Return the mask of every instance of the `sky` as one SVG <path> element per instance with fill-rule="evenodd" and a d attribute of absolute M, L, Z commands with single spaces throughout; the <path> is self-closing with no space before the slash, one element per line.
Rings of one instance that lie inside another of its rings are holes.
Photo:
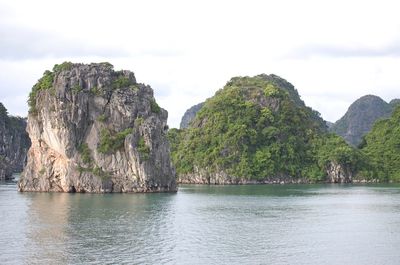
<path fill-rule="evenodd" d="M 300 1 L 282 0 L 274 1 L 258 0 L 210 0 L 195 1 L 183 0 L 115 0 L 111 1 L 71 0 L 66 1 L 28 0 L 0 0 L 0 100 L 13 115 L 26 116 L 28 108 L 26 101 L 30 90 L 46 69 L 52 69 L 53 65 L 65 61 L 84 63 L 109 61 L 116 70 L 124 69 L 133 71 L 138 82 L 148 84 L 153 88 L 157 102 L 169 112 L 169 127 L 178 127 L 182 116 L 186 109 L 211 97 L 234 76 L 254 76 L 262 73 L 278 75 L 293 84 L 307 105 L 320 112 L 324 119 L 333 122 L 343 116 L 350 104 L 363 95 L 374 94 L 388 101 L 394 98 L 400 98 L 400 2 L 387 0 L 371 1 L 346 0 L 324 1 L 304 0 Z"/>

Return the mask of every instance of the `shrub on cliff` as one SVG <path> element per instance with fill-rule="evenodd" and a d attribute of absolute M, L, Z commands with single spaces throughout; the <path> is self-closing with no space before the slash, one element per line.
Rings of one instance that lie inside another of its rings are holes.
<path fill-rule="evenodd" d="M 37 95 L 41 90 L 50 89 L 51 89 L 53 84 L 54 78 L 54 72 L 52 72 L 48 70 L 46 70 L 43 75 L 33 87 L 29 95 L 28 102 L 29 109 L 29 113 L 34 113 L 37 111 L 36 108 L 36 101 Z"/>
<path fill-rule="evenodd" d="M 120 132 L 116 133 L 111 132 L 109 129 L 103 129 L 100 134 L 100 140 L 99 144 L 98 149 L 99 152 L 104 154 L 113 153 L 120 149 L 124 146 L 125 138 L 134 131 L 131 127 Z"/>

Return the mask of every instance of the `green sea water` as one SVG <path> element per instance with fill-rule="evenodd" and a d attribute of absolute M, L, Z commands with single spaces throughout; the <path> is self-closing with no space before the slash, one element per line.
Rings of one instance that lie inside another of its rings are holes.
<path fill-rule="evenodd" d="M 400 185 L 254 185 L 232 186 L 209 186 L 183 185 L 176 194 L 69 194 L 47 193 L 17 193 L 15 182 L 2 182 L 0 186 L 0 264 L 308 264 L 400 264 Z"/>

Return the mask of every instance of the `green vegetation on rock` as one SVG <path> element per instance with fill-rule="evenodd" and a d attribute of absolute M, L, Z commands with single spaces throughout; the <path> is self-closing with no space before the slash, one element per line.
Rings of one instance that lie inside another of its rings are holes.
<path fill-rule="evenodd" d="M 78 150 L 81 156 L 83 163 L 89 165 L 92 163 L 91 151 L 87 144 L 85 143 L 83 144 L 81 144 L 78 148 Z"/>
<path fill-rule="evenodd" d="M 107 62 L 103 62 L 99 63 L 99 64 L 111 70 L 115 69 L 114 68 L 114 67 L 111 63 Z"/>
<path fill-rule="evenodd" d="M 54 72 L 57 73 L 55 72 L 67 71 L 71 70 L 73 66 L 73 63 L 71 62 L 66 61 L 61 64 L 58 64 L 54 65 L 53 69 L 53 73 Z"/>
<path fill-rule="evenodd" d="M 100 167 L 96 166 L 90 171 L 94 174 L 92 175 L 94 175 L 104 181 L 104 180 L 108 180 L 110 177 L 111 176 Z"/>
<path fill-rule="evenodd" d="M 140 137 L 138 142 L 137 149 L 139 153 L 141 159 L 146 160 L 148 160 L 150 157 L 150 149 L 147 145 L 143 137 Z"/>
<path fill-rule="evenodd" d="M 141 126 L 144 122 L 144 121 L 143 117 L 137 117 L 134 122 L 135 126 Z"/>
<path fill-rule="evenodd" d="M 288 95 L 289 94 L 285 91 L 279 89 L 275 86 L 272 84 L 267 84 L 267 85 L 264 90 L 264 93 L 266 97 L 271 97 L 282 98 L 286 95 Z"/>
<path fill-rule="evenodd" d="M 53 71 L 46 70 L 43 75 L 33 87 L 29 95 L 28 99 L 29 113 L 35 114 L 37 110 L 36 109 L 36 100 L 38 93 L 42 90 L 46 90 L 53 89 L 53 85 L 55 74 L 58 73 L 62 71 L 69 70 L 72 68 L 73 64 L 70 62 L 63 62 L 63 63 L 59 65 L 59 64 L 54 65 L 53 70 Z"/>
<path fill-rule="evenodd" d="M 329 163 L 333 162 L 342 165 L 342 167 L 349 169 L 352 173 L 357 173 L 361 171 L 365 168 L 365 157 L 360 151 L 353 147 L 347 144 L 345 140 L 341 137 L 334 134 L 324 134 L 318 138 L 316 142 L 313 143 L 313 150 L 315 150 L 315 156 L 317 160 L 319 169 L 326 169 Z M 315 174 L 314 177 L 311 173 L 310 177 L 315 178 Z M 316 180 L 324 180 L 323 178 Z M 320 172 L 320 177 L 323 172 Z M 324 173 L 322 176 L 326 176 Z"/>
<path fill-rule="evenodd" d="M 153 98 L 150 102 L 151 111 L 154 113 L 158 113 L 157 114 L 161 112 L 161 109 L 157 103 Z"/>
<path fill-rule="evenodd" d="M 97 87 L 96 86 L 91 88 L 90 89 L 90 93 L 92 93 L 94 95 L 99 96 L 101 94 L 101 90 Z"/>
<path fill-rule="evenodd" d="M 83 89 L 77 82 L 71 89 L 73 92 L 78 93 L 82 91 Z"/>
<path fill-rule="evenodd" d="M 54 73 L 50 71 L 46 70 L 43 75 L 33 87 L 29 95 L 28 102 L 29 109 L 29 113 L 36 113 L 36 100 L 38 93 L 42 90 L 52 89 L 53 82 L 54 80 Z"/>
<path fill-rule="evenodd" d="M 96 165 L 93 167 L 84 167 L 80 166 L 78 167 L 78 171 L 81 173 L 88 172 L 86 173 L 91 173 L 95 176 L 99 178 L 104 181 L 105 180 L 109 180 L 110 178 L 110 174 L 105 171 L 100 167 Z"/>
<path fill-rule="evenodd" d="M 400 106 L 397 106 L 393 112 L 392 116 L 388 119 L 380 120 L 375 123 L 371 131 L 364 137 L 362 142 L 360 145 L 361 151 L 368 157 L 370 164 L 370 168 L 369 175 L 370 177 L 385 181 L 393 181 L 400 182 Z"/>
<path fill-rule="evenodd" d="M 100 140 L 98 148 L 98 151 L 103 154 L 114 153 L 118 150 L 122 148 L 123 148 L 125 140 L 126 137 L 133 132 L 133 128 L 128 128 L 120 132 L 116 133 L 111 132 L 109 129 L 103 129 L 100 133 Z"/>
<path fill-rule="evenodd" d="M 125 88 L 130 86 L 134 84 L 130 79 L 122 74 L 119 74 L 117 78 L 113 81 L 112 86 L 115 89 Z"/>
<path fill-rule="evenodd" d="M 348 145 L 338 136 L 327 134 L 325 123 L 316 112 L 304 105 L 293 86 L 286 81 L 276 76 L 261 75 L 253 77 L 237 77 L 230 80 L 225 87 L 217 92 L 214 97 L 207 100 L 187 129 L 181 130 L 170 130 L 168 134 L 171 145 L 172 159 L 176 167 L 177 173 L 182 175 L 194 173 L 196 168 L 207 170 L 208 174 L 223 172 L 235 178 L 255 180 L 262 180 L 270 177 L 283 176 L 298 178 L 304 178 L 314 181 L 323 180 L 326 176 L 326 167 L 331 162 L 342 163 L 356 170 L 360 159 L 356 150 Z"/>
<path fill-rule="evenodd" d="M 97 119 L 99 122 L 105 122 L 107 119 L 107 115 L 103 114 L 102 114 L 98 116 Z"/>

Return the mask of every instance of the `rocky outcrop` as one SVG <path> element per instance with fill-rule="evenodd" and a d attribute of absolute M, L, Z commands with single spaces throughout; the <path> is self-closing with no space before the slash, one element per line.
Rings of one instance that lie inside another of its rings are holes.
<path fill-rule="evenodd" d="M 12 173 L 17 173 L 21 172 L 26 161 L 26 157 L 27 151 L 30 145 L 30 141 L 27 133 L 26 132 L 26 120 L 20 117 L 16 117 L 8 116 L 7 111 L 1 102 L 0 105 L 0 180 L 12 179 Z"/>
<path fill-rule="evenodd" d="M 247 178 L 239 178 L 229 175 L 225 172 L 221 170 L 221 171 L 217 173 L 208 171 L 207 169 L 203 169 L 195 168 L 195 170 L 193 173 L 183 174 L 178 175 L 177 183 L 186 184 L 202 184 L 221 185 L 244 184 L 307 184 L 316 182 L 306 178 L 294 178 L 290 176 L 285 175 L 269 177 L 259 180 L 255 180 Z M 326 169 L 327 176 L 325 180 L 326 183 L 353 183 L 353 170 L 343 165 L 339 164 L 335 162 L 330 162 Z M 363 180 L 356 180 L 356 182 L 360 182 Z"/>
<path fill-rule="evenodd" d="M 327 177 L 327 182 L 330 183 L 351 183 L 353 178 L 353 172 L 350 168 L 335 162 L 330 162 L 327 167 L 326 169 Z"/>
<path fill-rule="evenodd" d="M 305 178 L 295 178 L 288 176 L 283 176 L 267 177 L 261 180 L 257 180 L 246 178 L 239 178 L 231 176 L 222 170 L 217 173 L 215 172 L 210 172 L 206 169 L 201 169 L 195 168 L 195 171 L 193 173 L 183 174 L 178 175 L 177 183 L 186 184 L 197 184 L 220 185 L 233 185 L 256 184 L 307 184 L 312 182 Z"/>
<path fill-rule="evenodd" d="M 161 192 L 176 191 L 175 173 L 170 161 L 168 141 L 166 135 L 168 129 L 167 122 L 167 111 L 159 107 L 155 101 L 151 87 L 136 82 L 134 74 L 129 71 L 115 71 L 110 63 L 90 64 L 78 64 L 64 63 L 54 67 L 53 72 L 47 71 L 34 87 L 29 99 L 30 107 L 27 130 L 32 141 L 32 145 L 28 153 L 28 161 L 18 184 L 19 191 L 72 192 L 91 192 L 95 193 L 114 192 Z"/>
<path fill-rule="evenodd" d="M 193 106 L 187 110 L 186 111 L 183 116 L 181 120 L 180 127 L 180 129 L 184 129 L 188 127 L 190 123 L 195 117 L 198 111 L 203 107 L 204 103 L 204 102 L 198 104 Z"/>
<path fill-rule="evenodd" d="M 371 130 L 373 125 L 378 119 L 385 118 L 390 116 L 394 108 L 398 103 L 398 100 L 393 100 L 389 103 L 386 102 L 379 97 L 372 95 L 367 95 L 360 98 L 351 104 L 345 115 L 332 126 L 330 126 L 330 130 L 341 136 L 351 145 L 356 146 L 360 144 L 363 136 Z"/>

